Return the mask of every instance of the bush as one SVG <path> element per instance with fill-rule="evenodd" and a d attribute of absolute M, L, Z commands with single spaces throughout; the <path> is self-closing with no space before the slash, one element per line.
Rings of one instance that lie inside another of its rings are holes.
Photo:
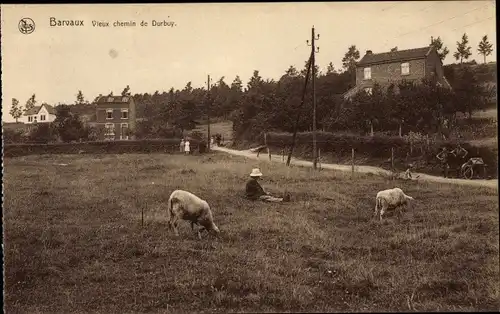
<path fill-rule="evenodd" d="M 48 123 L 42 123 L 44 124 L 39 124 L 33 127 L 30 131 L 28 137 L 29 141 L 33 143 L 43 143 L 45 144 L 53 141 L 56 139 L 56 135 L 54 131 L 53 126 Z"/>
<path fill-rule="evenodd" d="M 70 143 L 38 144 L 9 144 L 4 146 L 4 157 L 13 157 L 29 155 L 44 154 L 77 154 L 82 152 L 89 154 L 111 154 L 134 153 L 174 153 L 178 152 L 178 147 L 180 139 L 165 139 L 161 140 L 120 141 L 94 142 Z M 200 143 L 195 140 L 191 142 L 192 151 L 197 150 Z"/>
<path fill-rule="evenodd" d="M 391 158 L 391 149 L 394 148 L 394 155 L 397 164 L 402 163 L 409 158 L 417 158 L 425 164 L 436 162 L 435 156 L 444 144 L 451 148 L 456 145 L 456 141 L 443 141 L 424 136 L 418 133 L 410 133 L 407 137 L 401 138 L 397 136 L 358 136 L 350 134 L 339 134 L 323 132 L 317 132 L 317 146 L 321 151 L 321 155 L 334 155 L 338 157 L 343 158 L 351 156 L 351 148 L 355 149 L 356 158 L 362 157 L 366 157 L 373 160 L 387 160 Z M 485 147 L 476 147 L 464 142 L 461 146 L 469 151 L 469 157 L 481 157 L 488 166 L 488 174 L 496 176 L 498 161 L 497 152 Z M 294 151 L 294 155 L 307 159 L 312 159 L 312 132 L 297 133 L 296 145 Z M 292 142 L 292 134 L 288 133 L 269 133 L 267 140 L 269 147 L 274 151 L 278 151 L 285 147 L 290 147 Z"/>
<path fill-rule="evenodd" d="M 26 141 L 26 137 L 24 136 L 24 132 L 20 130 L 4 129 L 3 130 L 3 140 L 5 144 L 18 143 L 22 143 Z"/>

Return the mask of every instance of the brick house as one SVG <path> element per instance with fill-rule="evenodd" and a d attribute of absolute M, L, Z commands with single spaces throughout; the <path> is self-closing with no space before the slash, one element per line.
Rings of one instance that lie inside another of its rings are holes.
<path fill-rule="evenodd" d="M 378 83 L 381 87 L 386 88 L 391 84 L 395 84 L 397 89 L 397 83 L 404 80 L 407 81 L 421 82 L 424 78 L 430 79 L 438 84 L 447 88 L 451 87 L 444 75 L 442 62 L 437 52 L 433 46 L 375 54 L 369 49 L 361 60 L 356 65 L 356 86 L 351 89 L 344 94 L 344 99 L 348 99 L 362 90 L 371 93 L 374 84 Z"/>
<path fill-rule="evenodd" d="M 99 140 L 123 140 L 136 139 L 134 134 L 136 127 L 136 105 L 132 96 L 101 96 L 95 101 L 96 109 L 96 118 L 95 125 L 102 130 L 99 135 Z"/>

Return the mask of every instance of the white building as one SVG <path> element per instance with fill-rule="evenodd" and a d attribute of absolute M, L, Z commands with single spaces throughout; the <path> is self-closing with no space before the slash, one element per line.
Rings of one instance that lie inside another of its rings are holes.
<path fill-rule="evenodd" d="M 56 118 L 55 109 L 51 105 L 45 104 L 40 105 L 42 106 L 36 106 L 29 110 L 24 113 L 22 118 L 22 122 L 26 124 L 41 123 L 48 123 L 53 122 Z"/>

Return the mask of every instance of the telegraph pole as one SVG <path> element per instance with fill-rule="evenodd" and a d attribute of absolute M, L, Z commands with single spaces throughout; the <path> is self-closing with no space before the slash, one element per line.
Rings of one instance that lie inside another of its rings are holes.
<path fill-rule="evenodd" d="M 316 128 L 316 107 L 315 86 L 316 71 L 315 66 L 315 54 L 319 52 L 319 46 L 316 50 L 315 40 L 319 40 L 319 34 L 315 37 L 315 29 L 313 25 L 311 35 L 311 45 L 312 49 L 311 56 L 312 83 L 312 87 L 313 109 L 313 168 L 317 170 L 317 159 L 318 153 L 317 149 Z M 309 41 L 307 41 L 307 42 L 309 46 Z"/>
<path fill-rule="evenodd" d="M 207 84 L 207 119 L 208 125 L 207 129 L 208 137 L 207 146 L 209 152 L 211 149 L 211 145 L 210 126 L 210 75 L 208 75 Z"/>

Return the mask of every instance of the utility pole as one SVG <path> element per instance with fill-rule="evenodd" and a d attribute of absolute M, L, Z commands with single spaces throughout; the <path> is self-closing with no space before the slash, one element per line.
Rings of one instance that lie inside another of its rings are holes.
<path fill-rule="evenodd" d="M 207 120 L 208 124 L 207 131 L 208 136 L 207 134 L 208 139 L 207 144 L 208 151 L 212 150 L 211 149 L 211 145 L 210 126 L 210 75 L 208 75 L 207 84 Z"/>
<path fill-rule="evenodd" d="M 315 62 L 315 54 L 319 52 L 319 46 L 316 50 L 315 44 L 315 40 L 319 40 L 319 34 L 315 37 L 315 29 L 313 25 L 311 36 L 311 45 L 312 49 L 311 56 L 312 83 L 313 113 L 313 168 L 317 170 L 317 159 L 318 153 L 317 149 L 316 128 L 316 107 L 315 86 L 315 79 L 316 75 Z M 307 41 L 307 42 L 309 46 L 309 41 Z"/>

